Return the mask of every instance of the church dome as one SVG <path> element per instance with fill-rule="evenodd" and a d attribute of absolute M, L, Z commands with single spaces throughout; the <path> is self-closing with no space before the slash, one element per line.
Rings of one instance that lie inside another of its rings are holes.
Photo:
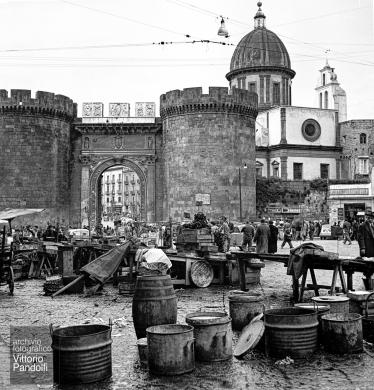
<path fill-rule="evenodd" d="M 289 55 L 285 46 L 281 40 L 276 34 L 265 27 L 265 16 L 260 7 L 255 17 L 255 29 L 242 38 L 235 50 L 231 60 L 230 71 L 226 76 L 229 81 L 237 75 L 244 73 L 257 73 L 263 71 L 279 71 L 286 74 L 293 79 L 295 73 L 291 68 L 291 63 Z M 257 4 L 261 7 L 261 2 Z"/>

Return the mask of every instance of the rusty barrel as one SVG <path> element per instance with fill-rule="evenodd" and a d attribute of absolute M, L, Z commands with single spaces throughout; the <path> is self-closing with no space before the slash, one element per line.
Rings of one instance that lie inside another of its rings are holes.
<path fill-rule="evenodd" d="M 177 319 L 177 299 L 170 276 L 170 275 L 155 275 L 150 276 L 138 276 L 136 282 L 132 306 L 132 315 L 137 338 L 142 338 L 146 337 L 146 329 L 151 326 L 166 324 L 175 324 Z"/>
<path fill-rule="evenodd" d="M 364 315 L 362 319 L 363 335 L 363 337 L 367 342 L 374 343 L 374 315 L 369 315 L 368 307 L 369 299 L 370 297 L 374 296 L 374 293 L 372 293 L 367 296 L 366 300 L 365 305 Z"/>
<path fill-rule="evenodd" d="M 148 360 L 148 366 L 151 373 L 158 375 L 165 375 L 170 376 L 183 374 L 193 371 L 195 367 L 195 355 L 194 346 L 193 327 L 188 325 L 172 324 L 160 325 L 147 328 Z"/>
<path fill-rule="evenodd" d="M 230 316 L 232 320 L 232 329 L 237 330 L 242 330 L 254 317 L 263 312 L 263 299 L 261 294 L 249 293 L 232 291 L 228 297 L 229 301 L 229 308 Z"/>
<path fill-rule="evenodd" d="M 195 340 L 196 360 L 207 362 L 229 360 L 232 356 L 232 341 L 231 318 L 226 313 L 216 312 L 194 312 L 186 315 L 186 323 L 193 326 Z"/>
<path fill-rule="evenodd" d="M 112 365 L 111 346 L 112 342 L 111 335 L 111 326 L 96 324 L 90 324 L 88 325 L 80 325 L 53 329 L 51 325 L 51 331 L 53 355 L 53 360 L 54 382 L 61 384 L 79 384 L 96 382 L 111 377 L 112 373 Z"/>
<path fill-rule="evenodd" d="M 318 326 L 317 311 L 310 309 L 295 307 L 275 309 L 266 310 L 264 314 L 265 332 L 265 347 L 267 355 L 279 358 L 284 358 L 288 356 L 292 358 L 303 358 L 313 353 L 317 349 L 318 343 Z"/>
<path fill-rule="evenodd" d="M 362 352 L 363 350 L 363 342 L 362 317 L 360 314 L 354 313 L 332 313 L 322 316 L 322 342 L 324 347 L 327 352 L 339 354 Z"/>

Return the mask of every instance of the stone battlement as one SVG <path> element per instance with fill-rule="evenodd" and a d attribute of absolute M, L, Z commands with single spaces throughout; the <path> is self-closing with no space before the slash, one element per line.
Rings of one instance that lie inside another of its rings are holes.
<path fill-rule="evenodd" d="M 53 93 L 41 91 L 37 91 L 34 98 L 32 98 L 30 90 L 16 89 L 12 89 L 9 97 L 7 90 L 2 89 L 0 92 L 0 110 L 2 114 L 9 112 L 14 113 L 36 114 L 56 116 L 70 118 L 74 118 L 77 114 L 77 108 L 75 103 L 68 97 L 61 95 L 56 95 Z"/>
<path fill-rule="evenodd" d="M 225 87 L 209 87 L 209 94 L 203 94 L 201 86 L 195 88 L 187 88 L 182 91 L 178 90 L 170 91 L 160 96 L 160 113 L 162 118 L 169 116 L 191 113 L 206 112 L 229 112 L 253 116 L 257 116 L 258 102 L 257 94 L 244 90 L 235 88 L 231 90 Z"/>

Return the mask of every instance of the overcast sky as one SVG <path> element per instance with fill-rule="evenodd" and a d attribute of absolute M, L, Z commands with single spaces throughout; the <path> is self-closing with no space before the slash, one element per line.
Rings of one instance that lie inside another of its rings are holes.
<path fill-rule="evenodd" d="M 201 86 L 207 92 L 208 86 L 229 86 L 225 76 L 229 70 L 230 60 L 236 45 L 242 37 L 253 29 L 253 17 L 257 10 L 257 1 L 251 0 L 76 0 L 0 0 L 2 31 L 0 43 L 0 65 L 1 79 L 0 88 L 42 90 L 66 95 L 78 103 L 80 114 L 82 102 L 103 102 L 106 116 L 109 102 L 129 102 L 132 116 L 135 102 L 155 101 L 158 113 L 160 95 L 170 90 Z M 315 106 L 315 88 L 320 69 L 324 66 L 327 54 L 331 66 L 335 67 L 339 82 L 346 91 L 348 100 L 348 119 L 374 118 L 374 65 L 373 0 L 264 0 L 262 8 L 266 16 L 266 26 L 282 39 L 290 54 L 292 67 L 297 72 L 293 82 L 293 104 L 300 106 Z M 220 15 L 225 16 L 230 38 L 218 37 L 217 31 L 220 24 Z M 226 43 L 226 45 L 211 43 L 190 43 L 194 40 L 207 40 Z"/>

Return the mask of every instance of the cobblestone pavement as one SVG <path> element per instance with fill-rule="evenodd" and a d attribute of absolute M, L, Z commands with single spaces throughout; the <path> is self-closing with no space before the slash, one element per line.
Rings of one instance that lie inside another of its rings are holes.
<path fill-rule="evenodd" d="M 31 377 L 32 384 L 24 386 L 9 386 L 9 358 L 8 353 L 10 324 L 20 326 L 72 325 L 82 323 L 88 320 L 107 323 L 109 318 L 116 320 L 113 327 L 112 340 L 113 375 L 112 379 L 98 384 L 63 388 L 70 389 L 108 390 L 131 389 L 210 389 L 340 389 L 374 389 L 374 349 L 366 343 L 364 353 L 347 356 L 340 356 L 317 352 L 311 359 L 298 361 L 290 365 L 275 365 L 275 359 L 266 358 L 262 352 L 256 351 L 248 355 L 242 360 L 233 359 L 227 362 L 210 364 L 197 363 L 195 371 L 189 374 L 175 377 L 157 377 L 150 374 L 139 363 L 131 312 L 131 298 L 118 294 L 116 289 L 110 285 L 106 285 L 102 294 L 88 298 L 81 295 L 63 295 L 54 299 L 42 295 L 43 280 L 27 280 L 16 283 L 15 295 L 10 298 L 5 287 L 1 287 L 0 296 L 0 389 L 25 389 L 52 388 Z M 227 295 L 230 288 L 210 287 L 206 289 L 189 288 L 176 290 L 178 297 L 178 323 L 184 323 L 186 314 L 200 309 L 222 311 L 224 307 L 228 311 Z M 266 306 L 271 307 L 289 306 L 292 293 L 291 284 L 291 277 L 286 275 L 286 268 L 280 263 L 266 262 L 266 266 L 262 270 L 261 285 L 253 289 L 254 292 L 263 292 Z M 357 243 L 348 246 L 336 241 L 315 241 L 329 251 L 339 251 L 340 255 L 355 256 L 359 253 Z M 331 282 L 331 272 L 317 270 L 317 280 L 323 284 Z M 360 273 L 354 275 L 354 285 L 356 289 L 363 289 Z M 310 298 L 314 294 L 307 291 L 306 298 Z M 288 253 L 289 249 L 282 249 L 280 253 Z M 234 344 L 239 336 L 234 333 Z"/>

